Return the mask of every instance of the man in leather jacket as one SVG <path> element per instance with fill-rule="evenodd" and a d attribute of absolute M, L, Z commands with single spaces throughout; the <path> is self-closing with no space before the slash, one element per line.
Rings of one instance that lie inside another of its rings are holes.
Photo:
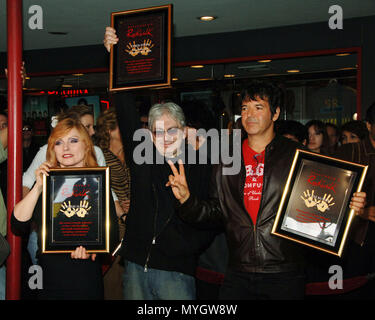
<path fill-rule="evenodd" d="M 283 137 L 274 134 L 274 123 L 279 117 L 282 98 L 282 91 L 276 86 L 268 82 L 254 81 L 241 93 L 242 105 L 241 110 L 242 124 L 248 136 L 242 143 L 242 160 L 240 173 L 233 175 L 223 175 L 223 164 L 216 166 L 210 187 L 210 198 L 206 201 L 200 201 L 198 197 L 189 191 L 185 178 L 183 163 L 179 162 L 179 171 L 171 162 L 170 165 L 174 174 L 169 177 L 169 185 L 181 204 L 179 212 L 181 218 L 188 222 L 198 224 L 202 227 L 225 226 L 229 253 L 228 267 L 220 295 L 220 299 L 303 299 L 305 286 L 304 275 L 304 247 L 271 234 L 272 228 L 295 152 L 302 145 Z M 351 207 L 357 211 L 364 206 L 365 193 L 358 193 L 352 198 Z"/>

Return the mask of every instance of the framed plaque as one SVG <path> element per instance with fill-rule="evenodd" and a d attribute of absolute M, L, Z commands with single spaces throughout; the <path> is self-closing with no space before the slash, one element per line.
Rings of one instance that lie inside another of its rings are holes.
<path fill-rule="evenodd" d="M 66 253 L 74 251 L 79 246 L 84 246 L 89 253 L 109 252 L 109 171 L 109 167 L 96 167 L 94 168 L 67 168 L 51 169 L 48 176 L 43 175 L 43 199 L 42 222 L 42 253 Z"/>
<path fill-rule="evenodd" d="M 355 212 L 348 207 L 354 192 L 360 192 L 364 181 L 368 166 L 361 165 L 298 149 L 295 155 L 271 233 L 334 255 L 341 256 Z"/>
<path fill-rule="evenodd" d="M 119 41 L 112 49 L 110 55 L 110 69 L 109 90 L 114 91 L 143 88 L 148 87 L 167 87 L 171 85 L 171 45 L 172 11 L 172 5 L 161 6 L 111 13 L 111 25 L 116 31 Z"/>

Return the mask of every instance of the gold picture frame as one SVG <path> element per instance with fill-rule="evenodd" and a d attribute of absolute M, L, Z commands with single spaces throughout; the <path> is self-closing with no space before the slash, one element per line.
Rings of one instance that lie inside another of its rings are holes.
<path fill-rule="evenodd" d="M 354 192 L 360 192 L 367 172 L 368 166 L 345 161 L 299 149 L 297 149 L 293 161 L 271 233 L 298 243 L 341 257 L 343 252 L 355 211 L 349 208 L 349 203 Z"/>
<path fill-rule="evenodd" d="M 88 253 L 109 253 L 110 249 L 109 245 L 110 209 L 109 167 L 93 167 L 91 168 L 64 168 L 50 169 L 49 176 L 43 175 L 42 214 L 42 253 L 68 253 L 72 252 L 79 246 L 85 247 Z"/>
<path fill-rule="evenodd" d="M 119 40 L 117 44 L 112 47 L 110 55 L 109 90 L 114 92 L 124 90 L 158 87 L 171 87 L 171 58 L 172 54 L 171 50 L 172 32 L 172 4 L 167 5 L 111 13 L 111 27 L 115 29 Z"/>

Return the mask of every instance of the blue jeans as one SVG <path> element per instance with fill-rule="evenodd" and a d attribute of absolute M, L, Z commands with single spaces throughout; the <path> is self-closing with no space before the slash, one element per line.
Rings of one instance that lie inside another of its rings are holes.
<path fill-rule="evenodd" d="M 6 267 L 5 262 L 0 268 L 0 300 L 5 300 L 6 288 Z"/>
<path fill-rule="evenodd" d="M 39 264 L 38 263 L 38 259 L 37 261 L 36 255 L 38 248 L 38 237 L 36 231 L 32 231 L 29 236 L 28 244 L 27 245 L 27 249 L 30 255 L 33 265 Z"/>
<path fill-rule="evenodd" d="M 125 268 L 123 277 L 124 299 L 127 300 L 195 300 L 195 281 L 194 277 L 178 272 L 158 270 L 150 268 L 145 273 L 143 266 L 124 260 L 124 268 Z"/>

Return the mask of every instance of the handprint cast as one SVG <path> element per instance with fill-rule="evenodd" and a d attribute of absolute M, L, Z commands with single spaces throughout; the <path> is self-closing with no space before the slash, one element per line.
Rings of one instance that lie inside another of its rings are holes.
<path fill-rule="evenodd" d="M 147 55 L 153 50 L 150 49 L 154 47 L 154 45 L 150 39 L 147 40 L 144 40 L 142 44 L 136 44 L 134 40 L 133 43 L 128 42 L 130 43 L 127 44 L 127 49 L 125 49 L 125 52 L 129 53 L 130 55 L 134 57 L 138 55 L 138 54 Z"/>
<path fill-rule="evenodd" d="M 80 206 L 78 207 L 74 207 L 72 206 L 70 201 L 69 200 L 67 205 L 65 201 L 61 206 L 61 209 L 59 210 L 69 218 L 75 215 L 75 213 L 78 217 L 83 218 L 89 213 L 87 212 L 91 209 L 91 205 L 89 208 L 89 204 L 87 200 L 82 200 L 84 201 L 80 201 Z"/>
<path fill-rule="evenodd" d="M 317 203 L 316 196 L 314 196 L 314 190 L 312 190 L 311 196 L 309 190 L 307 190 L 303 192 L 304 197 L 302 196 L 301 195 L 302 200 L 304 200 L 306 207 L 314 207 Z"/>
<path fill-rule="evenodd" d="M 317 210 L 318 210 L 323 213 L 330 207 L 334 205 L 335 203 L 336 202 L 330 203 L 334 200 L 333 196 L 325 194 L 324 195 L 322 199 L 320 199 L 315 195 L 314 194 L 314 190 L 311 191 L 311 195 L 309 190 L 307 190 L 303 192 L 303 197 L 301 194 L 301 198 L 304 202 L 306 206 L 306 207 L 310 208 L 316 206 Z"/>

